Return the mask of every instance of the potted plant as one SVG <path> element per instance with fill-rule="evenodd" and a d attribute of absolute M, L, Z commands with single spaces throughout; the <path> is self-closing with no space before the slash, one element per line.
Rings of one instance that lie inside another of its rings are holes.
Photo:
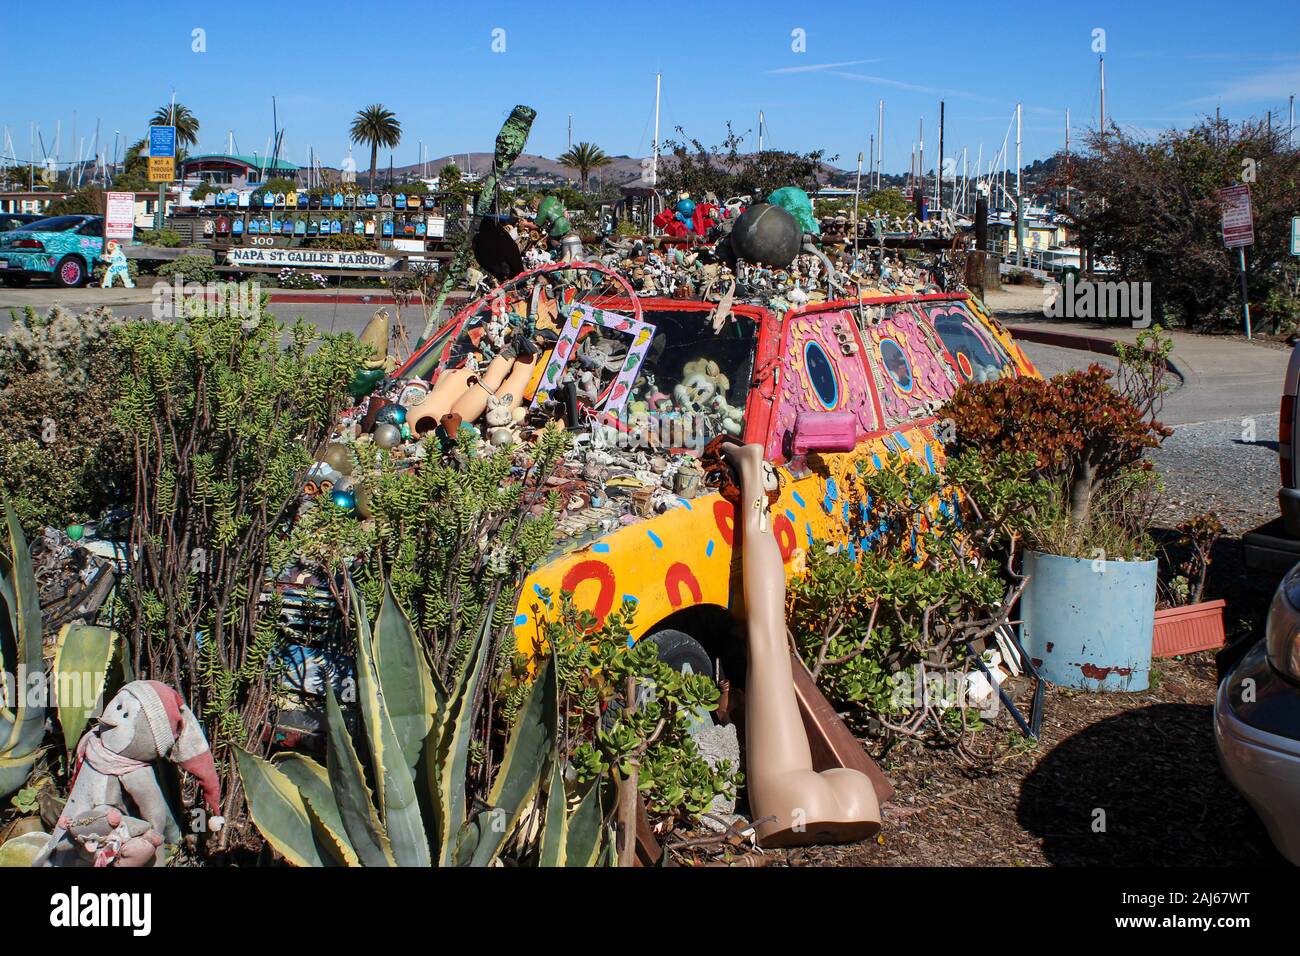
<path fill-rule="evenodd" d="M 1021 598 L 1022 642 L 1043 676 L 1056 683 L 1087 690 L 1139 691 L 1147 688 L 1157 591 L 1155 548 L 1147 530 L 1160 482 L 1143 453 L 1172 431 L 1153 419 L 1163 393 L 1169 339 L 1156 328 L 1122 354 L 1117 386 L 1111 382 L 1115 374 L 1098 365 L 1045 380 L 1018 378 L 962 386 L 947 406 L 958 445 L 987 452 L 1031 452 L 1037 456 L 1039 474 L 1053 483 L 1057 495 L 1035 515 L 1022 569 L 1030 579 Z"/>
<path fill-rule="evenodd" d="M 1186 549 L 1186 558 L 1176 567 L 1174 576 L 1162 586 L 1162 607 L 1156 610 L 1154 620 L 1153 657 L 1170 657 L 1223 647 L 1225 639 L 1223 612 L 1226 603 L 1223 599 L 1204 601 L 1203 596 L 1214 543 L 1225 529 L 1214 512 L 1206 512 L 1195 516 L 1178 527 L 1180 537 L 1176 543 Z"/>

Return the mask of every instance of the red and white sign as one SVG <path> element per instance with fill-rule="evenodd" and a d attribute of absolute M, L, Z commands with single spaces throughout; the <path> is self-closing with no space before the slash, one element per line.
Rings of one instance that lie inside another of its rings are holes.
<path fill-rule="evenodd" d="M 1253 245 L 1255 240 L 1249 186 L 1242 184 L 1225 188 L 1218 191 L 1218 197 L 1221 208 L 1223 242 L 1228 249 Z"/>
<path fill-rule="evenodd" d="M 132 241 L 134 237 L 135 219 L 135 194 L 130 192 L 107 192 L 105 196 L 105 213 L 104 236 L 105 240 L 112 239 Z"/>

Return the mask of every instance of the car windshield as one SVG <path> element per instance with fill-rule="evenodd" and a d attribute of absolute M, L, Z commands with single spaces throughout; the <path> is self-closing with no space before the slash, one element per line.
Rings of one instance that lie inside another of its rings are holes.
<path fill-rule="evenodd" d="M 52 232 L 62 232 L 70 230 L 82 224 L 86 217 L 82 216 L 57 216 L 30 223 L 22 228 L 27 231 Z"/>
<path fill-rule="evenodd" d="M 640 327 L 628 313 L 594 310 L 572 329 L 562 315 L 555 325 L 565 340 L 558 349 L 564 360 L 549 360 L 546 378 L 554 398 L 560 386 L 572 384 L 580 411 L 609 413 L 601 418 L 616 418 L 623 430 L 643 433 L 643 443 L 676 448 L 699 448 L 721 433 L 740 435 L 743 430 L 743 415 L 753 371 L 757 328 L 756 320 L 733 311 L 715 332 L 708 310 L 646 310 Z M 488 331 L 489 309 L 472 316 L 458 333 L 445 367 L 457 367 L 479 349 L 479 342 Z"/>

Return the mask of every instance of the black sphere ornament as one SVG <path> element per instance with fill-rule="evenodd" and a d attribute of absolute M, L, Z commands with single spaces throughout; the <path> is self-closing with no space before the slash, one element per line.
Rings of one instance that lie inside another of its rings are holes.
<path fill-rule="evenodd" d="M 798 254 L 802 245 L 802 231 L 796 219 L 783 208 L 765 203 L 751 205 L 737 220 L 730 234 L 730 245 L 738 257 L 747 261 L 776 268 L 783 268 L 789 265 Z"/>

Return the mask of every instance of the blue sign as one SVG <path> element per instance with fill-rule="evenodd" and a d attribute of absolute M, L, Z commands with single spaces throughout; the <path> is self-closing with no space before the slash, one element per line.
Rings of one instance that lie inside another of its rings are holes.
<path fill-rule="evenodd" d="M 149 131 L 149 156 L 156 158 L 174 158 L 176 154 L 176 128 L 172 126 L 150 126 Z"/>

